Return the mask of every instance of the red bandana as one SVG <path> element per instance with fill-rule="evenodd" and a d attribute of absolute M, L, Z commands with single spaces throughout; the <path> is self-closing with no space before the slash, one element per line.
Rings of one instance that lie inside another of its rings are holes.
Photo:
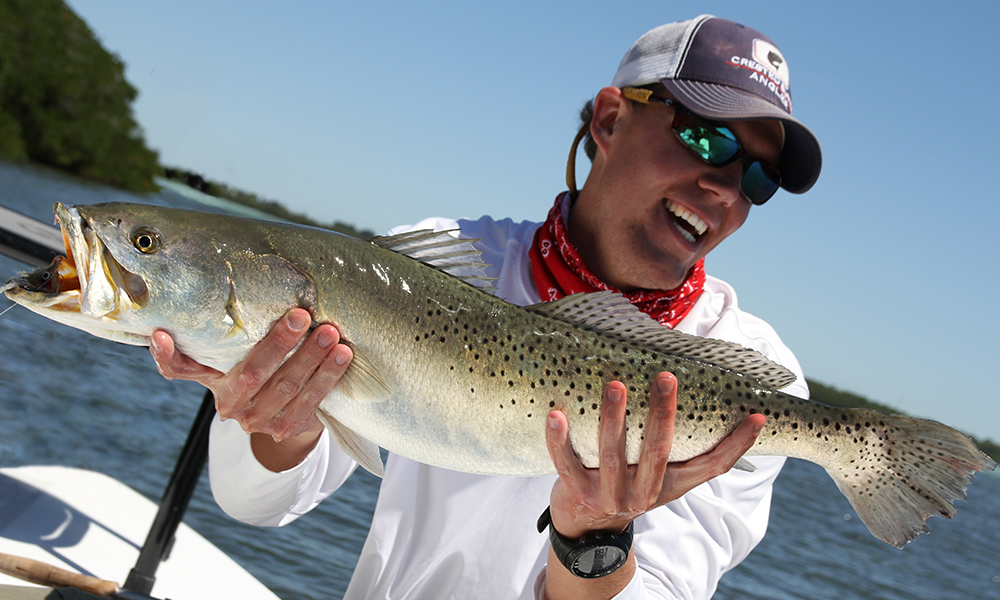
<path fill-rule="evenodd" d="M 567 193 L 559 195 L 545 222 L 537 231 L 530 252 L 532 271 L 536 286 L 543 301 L 549 302 L 576 293 L 602 290 L 621 291 L 602 282 L 587 268 L 575 247 L 568 241 L 563 213 L 564 205 L 570 201 Z M 693 266 L 684 282 L 674 290 L 645 290 L 629 293 L 622 293 L 630 302 L 665 326 L 673 328 L 685 317 L 702 293 L 705 281 L 704 258 Z"/>

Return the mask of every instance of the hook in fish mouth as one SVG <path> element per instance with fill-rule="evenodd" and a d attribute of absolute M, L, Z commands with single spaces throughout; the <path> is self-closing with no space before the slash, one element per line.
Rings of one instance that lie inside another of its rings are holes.
<path fill-rule="evenodd" d="M 27 291 L 48 294 L 58 294 L 68 279 L 75 280 L 75 276 L 67 276 L 65 283 L 59 273 L 61 269 L 65 271 L 66 267 L 62 264 L 67 260 L 65 256 L 56 256 L 49 266 L 30 272 L 24 273 L 14 278 L 4 289 L 19 287 Z M 74 286 L 79 287 L 78 280 Z"/>
<path fill-rule="evenodd" d="M 56 221 L 61 226 L 66 255 L 56 257 L 50 265 L 19 276 L 5 286 L 4 291 L 31 295 L 33 304 L 94 317 L 110 317 L 124 308 L 139 309 L 148 302 L 148 288 L 142 278 L 124 268 L 77 209 L 57 203 L 55 207 Z"/>

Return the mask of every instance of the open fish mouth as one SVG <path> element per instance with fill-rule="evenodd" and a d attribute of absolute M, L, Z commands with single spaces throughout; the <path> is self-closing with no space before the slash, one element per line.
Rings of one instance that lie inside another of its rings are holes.
<path fill-rule="evenodd" d="M 78 313 L 84 316 L 100 318 L 113 318 L 124 310 L 134 310 L 144 307 L 148 299 L 148 288 L 141 277 L 128 271 L 114 256 L 85 218 L 76 208 L 57 203 L 54 210 L 57 223 L 61 226 L 66 255 L 55 258 L 49 266 L 17 277 L 4 287 L 4 292 L 23 296 L 33 305 L 59 311 Z"/>

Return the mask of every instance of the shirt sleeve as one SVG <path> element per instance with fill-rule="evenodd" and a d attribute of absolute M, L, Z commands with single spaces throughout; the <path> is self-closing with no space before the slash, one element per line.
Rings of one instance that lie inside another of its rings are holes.
<path fill-rule="evenodd" d="M 641 588 L 645 593 L 626 597 L 633 598 L 706 599 L 712 597 L 722 576 L 740 563 L 763 538 L 767 528 L 773 482 L 785 460 L 780 457 L 753 457 L 749 460 L 758 468 L 754 473 L 732 471 L 696 488 L 680 499 L 651 513 L 648 519 L 638 519 L 635 551 L 643 584 Z"/>
<path fill-rule="evenodd" d="M 326 432 L 321 436 L 318 444 L 303 462 L 289 470 L 277 473 L 269 470 L 258 462 L 251 449 L 250 438 L 234 420 L 223 421 L 217 415 L 211 426 L 209 441 L 209 471 L 211 487 L 215 501 L 227 514 L 240 521 L 259 526 L 284 526 L 309 511 L 339 488 L 358 465 L 340 450 Z"/>

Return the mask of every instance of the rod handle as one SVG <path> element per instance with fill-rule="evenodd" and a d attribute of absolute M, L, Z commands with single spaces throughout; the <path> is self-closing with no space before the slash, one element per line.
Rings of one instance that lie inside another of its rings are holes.
<path fill-rule="evenodd" d="M 120 589 L 115 582 L 73 572 L 39 561 L 23 557 L 8 554 L 0 553 L 0 572 L 5 574 L 28 582 L 51 587 L 73 587 L 89 593 L 109 598 Z"/>

